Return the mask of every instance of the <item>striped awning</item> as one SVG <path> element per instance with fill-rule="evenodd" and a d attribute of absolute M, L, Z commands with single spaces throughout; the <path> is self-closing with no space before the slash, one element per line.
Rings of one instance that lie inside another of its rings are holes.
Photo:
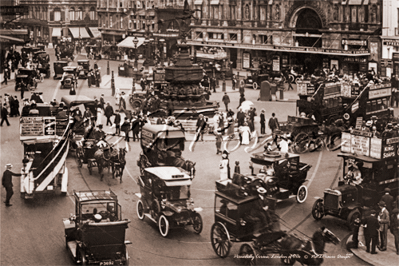
<path fill-rule="evenodd" d="M 71 33 L 73 37 L 74 38 L 76 39 L 83 38 L 81 39 L 86 38 L 91 38 L 86 29 L 82 27 L 78 28 L 69 28 L 69 30 Z"/>
<path fill-rule="evenodd" d="M 99 31 L 97 27 L 89 27 L 89 29 L 94 39 L 95 38 L 101 38 L 101 32 Z"/>
<path fill-rule="evenodd" d="M 219 5 L 220 0 L 211 0 L 210 3 L 210 5 Z"/>
<path fill-rule="evenodd" d="M 52 37 L 61 37 L 62 28 L 53 28 L 52 31 Z"/>
<path fill-rule="evenodd" d="M 194 0 L 194 5 L 202 5 L 203 1 L 204 0 Z"/>
<path fill-rule="evenodd" d="M 133 41 L 135 37 L 132 37 L 130 36 L 126 38 L 125 39 L 116 45 L 119 47 L 130 48 L 137 48 L 141 46 L 144 42 L 145 38 L 140 37 L 138 38 L 138 42 L 136 47 L 135 46 L 133 42 Z"/>
<path fill-rule="evenodd" d="M 363 0 L 349 0 L 348 6 L 349 5 L 362 5 Z"/>

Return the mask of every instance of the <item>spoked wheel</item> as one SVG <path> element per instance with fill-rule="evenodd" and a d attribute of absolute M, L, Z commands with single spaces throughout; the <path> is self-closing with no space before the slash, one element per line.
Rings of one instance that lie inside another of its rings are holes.
<path fill-rule="evenodd" d="M 167 218 L 163 215 L 161 215 L 158 222 L 159 229 L 160 233 L 163 237 L 167 237 L 167 236 L 169 232 L 169 222 Z"/>
<path fill-rule="evenodd" d="M 298 190 L 297 194 L 296 199 L 298 203 L 302 203 L 306 201 L 308 193 L 308 190 L 306 186 L 305 185 L 301 185 Z"/>
<path fill-rule="evenodd" d="M 294 148 L 297 153 L 303 153 L 307 151 L 308 149 L 308 144 L 310 140 L 310 139 L 309 135 L 303 132 L 302 132 L 295 136 L 294 141 Z"/>
<path fill-rule="evenodd" d="M 335 151 L 339 149 L 343 144 L 341 136 L 342 136 L 340 132 L 339 134 L 334 134 L 330 139 L 330 143 L 326 145 L 328 150 L 331 151 Z"/>
<path fill-rule="evenodd" d="M 138 199 L 136 209 L 137 215 L 140 220 L 144 220 L 145 216 L 144 207 L 143 203 L 140 199 L 139 201 Z"/>
<path fill-rule="evenodd" d="M 219 223 L 215 223 L 212 225 L 211 232 L 211 243 L 213 248 L 215 252 L 219 257 L 223 258 L 227 257 L 230 251 L 231 247 L 230 237 L 228 232 L 226 228 L 223 224 Z"/>
<path fill-rule="evenodd" d="M 321 220 L 324 215 L 324 208 L 322 199 L 318 199 L 313 205 L 312 210 L 312 215 L 315 220 Z"/>
<path fill-rule="evenodd" d="M 194 214 L 193 221 L 193 228 L 195 232 L 195 233 L 200 234 L 202 231 L 203 227 L 203 223 L 201 215 L 198 213 L 194 213 L 193 216 Z"/>
<path fill-rule="evenodd" d="M 257 253 L 256 251 L 251 245 L 247 244 L 243 244 L 240 248 L 239 254 L 240 262 L 241 265 L 257 265 Z"/>

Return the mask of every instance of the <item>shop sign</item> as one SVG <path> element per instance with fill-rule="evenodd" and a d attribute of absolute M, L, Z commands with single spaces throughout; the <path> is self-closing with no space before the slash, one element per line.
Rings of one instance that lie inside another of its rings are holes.
<path fill-rule="evenodd" d="M 368 137 L 361 136 L 355 135 L 351 135 L 351 153 L 365 156 L 369 156 L 370 154 L 370 138 Z"/>
<path fill-rule="evenodd" d="M 359 102 L 358 101 L 352 105 L 351 112 L 354 113 L 359 109 Z"/>
<path fill-rule="evenodd" d="M 341 86 L 341 95 L 344 97 L 352 97 L 352 93 L 351 86 L 349 83 L 342 83 Z"/>
<path fill-rule="evenodd" d="M 395 47 L 399 46 L 399 40 L 385 40 L 384 42 L 383 40 L 383 45 L 391 46 L 395 46 Z"/>
<path fill-rule="evenodd" d="M 381 159 L 382 147 L 382 139 L 378 138 L 371 138 L 370 145 L 370 157 L 378 159 Z"/>
<path fill-rule="evenodd" d="M 391 96 L 391 88 L 386 88 L 384 89 L 374 90 L 370 90 L 369 93 L 369 99 L 380 98 L 384 97 Z"/>
<path fill-rule="evenodd" d="M 346 45 L 361 46 L 367 46 L 367 40 L 342 40 L 342 45 Z"/>
<path fill-rule="evenodd" d="M 341 139 L 342 139 L 341 152 L 350 153 L 351 151 L 351 134 L 347 132 L 342 132 Z"/>
<path fill-rule="evenodd" d="M 299 95 L 308 95 L 307 87 L 309 83 L 310 85 L 310 81 L 299 81 L 301 82 L 297 82 L 297 91 Z"/>
<path fill-rule="evenodd" d="M 276 72 L 280 71 L 280 57 L 278 56 L 274 57 L 273 60 L 272 71 L 276 71 Z"/>

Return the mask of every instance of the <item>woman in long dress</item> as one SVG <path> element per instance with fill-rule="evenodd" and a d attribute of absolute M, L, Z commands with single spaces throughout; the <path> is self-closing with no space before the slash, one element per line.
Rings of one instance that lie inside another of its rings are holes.
<path fill-rule="evenodd" d="M 222 181 L 231 179 L 230 178 L 230 169 L 229 162 L 228 153 L 225 149 L 222 154 L 222 159 L 220 162 L 220 180 Z"/>
<path fill-rule="evenodd" d="M 241 144 L 244 145 L 249 145 L 250 139 L 250 129 L 248 125 L 248 123 L 244 123 L 244 126 L 240 127 L 240 129 L 242 136 L 242 140 Z"/>

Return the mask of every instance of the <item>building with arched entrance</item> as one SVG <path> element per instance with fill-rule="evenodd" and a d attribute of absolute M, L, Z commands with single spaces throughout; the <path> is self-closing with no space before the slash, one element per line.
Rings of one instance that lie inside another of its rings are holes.
<path fill-rule="evenodd" d="M 226 50 L 228 59 L 232 67 L 238 70 L 266 66 L 271 71 L 280 71 L 291 67 L 306 73 L 313 74 L 315 70 L 334 69 L 342 73 L 364 72 L 371 68 L 379 72 L 378 64 L 380 60 L 381 48 L 382 9 L 380 0 L 316 0 L 312 1 L 286 0 L 193 0 L 193 7 L 196 19 L 191 22 L 191 38 L 187 43 L 192 46 L 193 55 L 198 51 L 209 50 L 208 47 L 222 47 Z"/>

